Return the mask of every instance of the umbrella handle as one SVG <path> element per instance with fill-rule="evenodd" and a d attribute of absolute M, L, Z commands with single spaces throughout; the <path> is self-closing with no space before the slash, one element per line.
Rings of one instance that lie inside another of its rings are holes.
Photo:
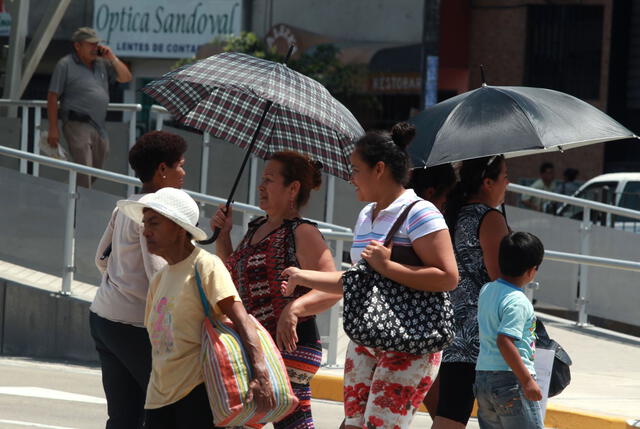
<path fill-rule="evenodd" d="M 214 243 L 217 239 L 220 233 L 221 229 L 222 228 L 216 227 L 213 232 L 212 236 L 208 239 L 196 241 L 201 245 L 208 245 Z M 225 207 L 225 213 L 228 213 L 228 210 L 231 203 L 231 198 L 227 200 Z"/>
<path fill-rule="evenodd" d="M 207 245 L 212 243 L 216 241 L 221 230 L 219 227 L 216 227 L 213 232 L 212 236 L 210 238 L 203 240 L 198 241 L 199 244 L 203 245 Z"/>
<path fill-rule="evenodd" d="M 236 177 L 227 201 L 226 204 L 226 209 L 228 209 L 232 202 L 234 194 L 240 180 L 243 171 L 246 165 L 252 150 L 255 144 L 257 136 L 261 128 L 266 115 L 273 103 L 271 100 L 268 100 L 262 113 L 261 117 L 247 149 L 242 163 Z M 215 242 L 220 232 L 220 228 L 215 228 L 212 237 L 208 239 L 198 241 L 199 244 L 203 245 L 207 245 Z"/>
<path fill-rule="evenodd" d="M 289 46 L 288 51 L 285 58 L 283 63 L 286 64 L 287 64 L 294 50 L 295 46 L 295 44 L 291 43 Z"/>

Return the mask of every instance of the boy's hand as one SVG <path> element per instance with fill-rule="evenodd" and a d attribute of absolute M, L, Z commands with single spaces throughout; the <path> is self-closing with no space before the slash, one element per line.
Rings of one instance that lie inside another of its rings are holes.
<path fill-rule="evenodd" d="M 542 398 L 542 393 L 540 388 L 534 379 L 531 376 L 528 381 L 522 386 L 525 397 L 529 400 L 534 401 L 540 401 Z"/>
<path fill-rule="evenodd" d="M 281 277 L 287 280 L 282 280 L 281 285 L 281 291 L 284 296 L 291 296 L 294 292 L 296 288 L 300 283 L 300 274 L 302 270 L 296 267 L 288 267 L 281 273 Z"/>

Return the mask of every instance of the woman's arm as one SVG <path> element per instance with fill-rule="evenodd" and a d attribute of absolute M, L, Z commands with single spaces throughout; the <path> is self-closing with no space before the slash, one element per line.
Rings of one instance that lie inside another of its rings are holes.
<path fill-rule="evenodd" d="M 282 282 L 283 295 L 289 296 L 294 292 L 296 287 L 300 285 L 331 294 L 342 294 L 343 289 L 342 278 L 343 271 L 326 272 L 307 270 L 302 270 L 296 267 L 289 267 L 282 272 L 281 276 L 287 279 Z"/>
<path fill-rule="evenodd" d="M 336 269 L 331 253 L 318 229 L 312 225 L 306 224 L 302 224 L 295 230 L 296 250 L 296 256 L 301 268 L 305 270 L 311 270 L 335 273 Z M 298 299 L 301 312 L 300 316 L 306 316 L 319 313 L 329 308 L 341 298 L 341 293 L 328 293 L 320 291 L 315 291 L 314 293 L 308 294 Z"/>
<path fill-rule="evenodd" d="M 492 281 L 500 277 L 500 271 L 498 259 L 500 240 L 509 233 L 508 228 L 504 216 L 497 211 L 492 210 L 483 217 L 479 230 L 479 239 L 482 250 L 484 263 L 488 273 L 489 277 Z"/>
<path fill-rule="evenodd" d="M 273 408 L 275 404 L 275 399 L 273 394 L 262 348 L 257 335 L 256 330 L 243 305 L 232 296 L 219 301 L 217 304 L 221 311 L 233 322 L 234 326 L 241 338 L 250 358 L 254 376 L 249 385 L 250 389 L 246 401 L 250 402 L 255 399 L 258 405 L 258 409 L 265 410 Z"/>
<path fill-rule="evenodd" d="M 278 321 L 276 331 L 276 343 L 281 350 L 285 350 L 291 352 L 297 348 L 298 338 L 296 329 L 299 318 L 318 314 L 330 308 L 341 299 L 341 295 L 328 293 L 316 290 L 312 290 L 286 305 L 281 314 Z"/>
<path fill-rule="evenodd" d="M 375 270 L 387 278 L 414 289 L 426 291 L 437 292 L 453 290 L 458 284 L 458 271 L 449 232 L 445 229 L 430 233 L 417 239 L 412 242 L 413 249 L 425 266 L 421 267 L 405 265 L 390 260 L 391 250 L 378 241 L 373 241 L 362 251 L 362 256 L 371 266 Z"/>
<path fill-rule="evenodd" d="M 296 329 L 299 318 L 317 314 L 330 308 L 341 299 L 341 295 L 312 290 L 288 304 L 284 308 L 279 318 L 276 333 L 276 344 L 283 350 L 291 351 L 295 350 L 298 340 Z M 305 269 L 329 272 L 335 272 L 335 267 L 331 253 L 317 228 L 309 224 L 300 224 L 295 231 L 296 257 L 301 267 Z"/>
<path fill-rule="evenodd" d="M 210 219 L 210 224 L 212 231 L 216 228 L 220 228 L 220 232 L 216 242 L 216 254 L 222 261 L 226 261 L 233 251 L 232 241 L 231 243 L 230 233 L 233 226 L 233 215 L 231 205 L 227 209 L 224 205 L 220 205 L 214 216 Z"/>

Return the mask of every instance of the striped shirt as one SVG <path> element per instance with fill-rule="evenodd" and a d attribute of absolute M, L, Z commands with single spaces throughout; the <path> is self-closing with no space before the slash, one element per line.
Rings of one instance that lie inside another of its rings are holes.
<path fill-rule="evenodd" d="M 412 189 L 408 189 L 387 207 L 379 212 L 374 222 L 372 216 L 375 203 L 371 203 L 362 209 L 358 217 L 354 230 L 354 238 L 350 254 L 352 263 L 357 262 L 363 249 L 373 240 L 383 241 L 391 228 L 406 206 L 413 201 L 420 200 L 411 209 L 407 218 L 392 239 L 394 246 L 411 246 L 412 242 L 421 237 L 440 230 L 448 229 L 443 216 L 433 204 L 418 197 Z"/>

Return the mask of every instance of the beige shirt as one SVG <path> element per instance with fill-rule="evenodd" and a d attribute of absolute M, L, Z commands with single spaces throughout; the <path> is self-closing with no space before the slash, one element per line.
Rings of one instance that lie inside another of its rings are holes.
<path fill-rule="evenodd" d="M 139 327 L 144 327 L 144 314 L 149 282 L 157 272 L 166 265 L 166 261 L 162 258 L 148 252 L 146 241 L 142 233 L 142 226 L 133 221 L 115 208 L 98 246 L 95 258 L 96 265 L 102 273 L 101 284 L 91 305 L 90 310 L 98 315 L 111 321 L 129 324 Z M 111 243 L 112 249 L 110 256 L 104 260 L 100 259 L 106 249 Z M 144 194 L 134 194 L 128 198 L 137 202 Z"/>
<path fill-rule="evenodd" d="M 205 317 L 195 278 L 195 267 L 197 266 L 205 293 L 214 313 L 214 317 L 221 318 L 222 314 L 216 303 L 226 298 L 233 297 L 236 301 L 240 301 L 239 295 L 225 266 L 219 258 L 202 249 L 196 248 L 190 256 L 176 264 L 167 266 L 154 277 L 150 285 L 145 315 L 145 322 L 152 345 L 152 371 L 147 391 L 145 408 L 152 409 L 159 408 L 176 402 L 186 396 L 195 387 L 204 382 L 200 359 L 202 323 Z"/>

